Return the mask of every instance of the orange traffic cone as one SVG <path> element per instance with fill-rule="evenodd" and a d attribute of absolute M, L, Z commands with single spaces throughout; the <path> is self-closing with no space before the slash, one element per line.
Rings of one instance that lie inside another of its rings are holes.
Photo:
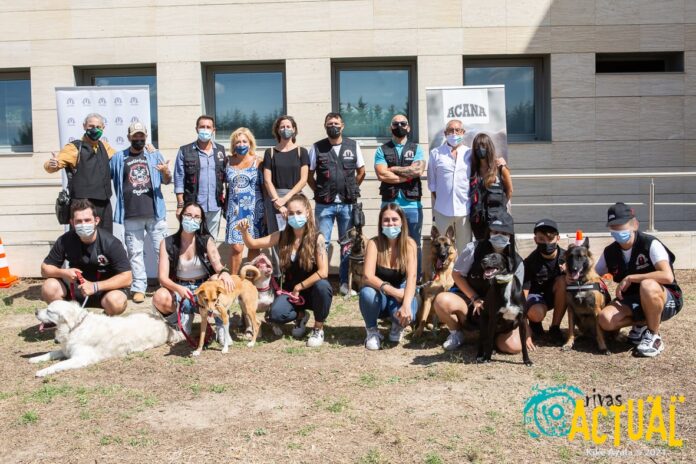
<path fill-rule="evenodd" d="M 18 280 L 17 276 L 11 275 L 10 272 L 7 258 L 5 252 L 4 246 L 0 237 L 0 288 L 7 288 L 14 284 Z"/>

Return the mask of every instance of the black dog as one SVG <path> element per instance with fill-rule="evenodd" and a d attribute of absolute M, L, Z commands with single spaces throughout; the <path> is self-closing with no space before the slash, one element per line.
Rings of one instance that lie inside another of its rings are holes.
<path fill-rule="evenodd" d="M 529 357 L 526 342 L 527 334 L 526 315 L 522 284 L 514 273 L 513 260 L 498 253 L 490 253 L 483 258 L 482 265 L 484 272 L 483 277 L 489 281 L 490 286 L 484 300 L 484 306 L 481 312 L 480 332 L 477 358 L 477 362 L 490 362 L 495 343 L 495 338 L 497 334 L 509 332 L 518 327 L 521 342 L 524 365 L 532 366 L 532 362 Z"/>

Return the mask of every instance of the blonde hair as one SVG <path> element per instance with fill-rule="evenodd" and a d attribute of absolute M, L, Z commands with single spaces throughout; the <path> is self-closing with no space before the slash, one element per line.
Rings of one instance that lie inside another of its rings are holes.
<path fill-rule="evenodd" d="M 304 271 L 309 272 L 314 268 L 316 260 L 316 251 L 318 234 L 311 205 L 309 199 L 302 193 L 298 193 L 292 196 L 286 205 L 288 205 L 293 202 L 301 202 L 304 206 L 307 213 L 305 226 L 303 228 L 303 234 L 300 246 L 298 252 L 299 265 Z M 291 256 L 295 235 L 292 227 L 288 226 L 280 233 L 279 247 L 280 263 L 281 270 L 284 272 L 291 266 Z"/>
<path fill-rule="evenodd" d="M 389 241 L 382 232 L 382 220 L 384 213 L 388 210 L 394 211 L 399 215 L 402 224 L 400 233 L 397 239 L 397 247 L 398 253 L 396 257 L 396 269 L 401 272 L 405 272 L 407 265 L 408 250 L 409 240 L 409 236 L 406 218 L 402 208 L 394 203 L 388 203 L 381 208 L 378 220 L 378 234 L 374 239 L 377 249 L 377 265 L 384 267 L 390 267 Z"/>
<path fill-rule="evenodd" d="M 249 150 L 249 154 L 256 155 L 256 140 L 252 132 L 248 128 L 244 127 L 240 127 L 231 133 L 230 140 L 230 154 L 234 154 L 234 146 L 237 141 L 242 135 L 246 136 L 249 141 L 250 146 Z"/>

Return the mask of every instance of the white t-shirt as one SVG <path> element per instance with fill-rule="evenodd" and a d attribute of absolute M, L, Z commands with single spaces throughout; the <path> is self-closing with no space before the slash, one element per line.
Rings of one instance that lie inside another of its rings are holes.
<path fill-rule="evenodd" d="M 653 240 L 649 252 L 649 258 L 653 266 L 662 261 L 667 261 L 669 264 L 669 256 L 663 244 L 657 240 Z M 600 276 L 608 273 L 608 270 L 603 252 L 595 266 L 595 270 Z M 628 263 L 631 257 L 632 248 L 627 250 L 622 249 L 624 263 Z"/>

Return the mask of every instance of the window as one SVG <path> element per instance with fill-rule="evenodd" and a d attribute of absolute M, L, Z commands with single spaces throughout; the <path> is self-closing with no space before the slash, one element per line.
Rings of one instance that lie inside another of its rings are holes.
<path fill-rule="evenodd" d="M 598 53 L 595 55 L 596 61 L 596 73 L 644 73 L 667 72 L 684 72 L 684 52 L 640 52 L 638 53 Z"/>
<path fill-rule="evenodd" d="M 30 78 L 28 72 L 0 72 L 0 152 L 32 152 L 32 115 Z"/>
<path fill-rule="evenodd" d="M 506 114 L 508 141 L 527 141 L 550 140 L 550 95 L 548 81 L 548 58 L 536 58 L 502 59 L 464 59 L 464 85 L 476 85 L 501 84 L 505 85 Z"/>
<path fill-rule="evenodd" d="M 272 145 L 276 143 L 272 133 L 272 126 L 276 118 L 284 114 L 286 110 L 284 66 L 279 64 L 270 64 L 266 65 L 245 65 L 211 66 L 207 68 L 205 96 L 206 112 L 215 116 L 217 140 L 228 140 L 232 132 L 239 127 L 246 127 L 251 130 L 257 140 L 258 145 Z"/>
<path fill-rule="evenodd" d="M 157 103 L 157 87 L 156 68 L 152 66 L 145 66 L 141 67 L 117 68 L 95 68 L 81 69 L 76 72 L 77 81 L 79 85 L 103 86 L 112 85 L 148 85 L 150 90 L 150 101 L 151 131 L 152 129 L 151 140 L 154 145 L 158 145 L 158 126 Z"/>
<path fill-rule="evenodd" d="M 411 136 L 417 137 L 417 114 L 414 104 L 417 100 L 416 89 L 416 65 L 413 61 L 389 62 L 379 62 L 335 62 L 333 66 L 333 111 L 339 112 L 344 119 L 345 125 L 344 134 L 350 137 L 374 139 L 387 139 L 391 137 L 390 122 L 394 114 L 402 113 L 407 116 L 411 124 Z"/>

